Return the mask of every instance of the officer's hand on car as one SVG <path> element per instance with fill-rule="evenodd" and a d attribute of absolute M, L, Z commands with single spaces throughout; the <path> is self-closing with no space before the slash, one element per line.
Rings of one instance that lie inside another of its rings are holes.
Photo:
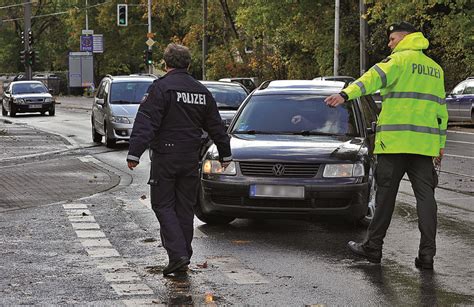
<path fill-rule="evenodd" d="M 345 102 L 345 100 L 343 96 L 340 95 L 342 94 L 332 94 L 324 100 L 327 105 L 331 107 L 335 107 Z"/>
<path fill-rule="evenodd" d="M 133 170 L 139 163 L 135 161 L 129 160 L 127 160 L 128 168 L 131 170 Z"/>

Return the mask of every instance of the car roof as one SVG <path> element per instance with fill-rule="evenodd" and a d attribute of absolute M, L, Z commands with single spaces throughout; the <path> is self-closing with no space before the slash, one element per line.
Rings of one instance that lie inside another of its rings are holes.
<path fill-rule="evenodd" d="M 337 81 L 311 80 L 276 80 L 264 82 L 254 93 L 254 95 L 277 94 L 286 94 L 290 93 L 307 94 L 313 94 L 328 95 L 340 92 L 345 86 L 345 82 Z"/>
<path fill-rule="evenodd" d="M 152 81 L 158 78 L 157 76 L 149 74 L 133 74 L 129 75 L 118 75 L 116 76 L 108 75 L 104 78 L 108 78 L 112 80 L 112 82 L 120 82 L 139 81 L 137 82 L 144 81 Z"/>
<path fill-rule="evenodd" d="M 24 80 L 20 81 L 13 81 L 9 84 L 15 85 L 13 84 L 18 84 L 33 83 L 37 83 L 35 84 L 39 83 L 44 85 L 44 83 L 40 81 L 36 80 Z"/>
<path fill-rule="evenodd" d="M 239 83 L 232 82 L 218 81 L 214 81 L 202 80 L 198 80 L 204 85 L 208 85 L 206 84 L 213 85 L 218 85 L 229 86 L 241 88 L 244 87 Z"/>

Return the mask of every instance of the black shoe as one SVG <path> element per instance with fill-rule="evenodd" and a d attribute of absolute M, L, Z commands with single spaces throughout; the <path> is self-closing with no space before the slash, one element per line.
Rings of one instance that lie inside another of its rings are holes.
<path fill-rule="evenodd" d="M 422 269 L 431 270 L 433 270 L 433 265 L 434 263 L 433 256 L 423 256 L 419 255 L 419 256 L 415 258 L 415 267 Z"/>
<path fill-rule="evenodd" d="M 190 261 L 188 257 L 184 256 L 183 256 L 178 259 L 174 260 L 170 260 L 169 264 L 163 269 L 163 275 L 165 276 L 173 273 L 176 272 L 181 269 L 181 268 L 190 264 Z"/>
<path fill-rule="evenodd" d="M 375 263 L 379 263 L 381 262 L 382 254 L 380 250 L 376 250 L 365 248 L 364 248 L 362 243 L 358 243 L 353 241 L 349 241 L 348 244 L 348 248 L 354 253 L 366 259 L 370 262 Z"/>

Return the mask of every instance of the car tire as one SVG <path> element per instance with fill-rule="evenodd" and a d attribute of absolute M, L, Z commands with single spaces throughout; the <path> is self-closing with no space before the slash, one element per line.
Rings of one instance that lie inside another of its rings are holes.
<path fill-rule="evenodd" d="M 17 114 L 15 106 L 14 106 L 12 102 L 10 105 L 10 117 L 16 117 L 16 112 Z"/>
<path fill-rule="evenodd" d="M 48 112 L 49 114 L 49 116 L 55 116 L 55 106 L 53 105 Z"/>
<path fill-rule="evenodd" d="M 2 103 L 2 105 L 2 116 L 8 116 L 8 112 L 4 107 Z"/>
<path fill-rule="evenodd" d="M 230 217 L 212 214 L 207 214 L 203 213 L 201 206 L 202 201 L 203 201 L 202 193 L 202 189 L 203 188 L 199 187 L 198 192 L 198 197 L 195 205 L 194 206 L 194 212 L 196 216 L 200 220 L 205 223 L 209 225 L 224 225 L 228 224 L 234 220 L 236 219 L 234 217 Z"/>
<path fill-rule="evenodd" d="M 110 148 L 114 148 L 116 144 L 116 140 L 114 139 L 109 138 L 108 133 L 107 127 L 105 123 L 104 124 L 104 133 L 105 143 L 106 147 Z"/>
<path fill-rule="evenodd" d="M 102 135 L 97 132 L 93 123 L 93 118 L 92 120 L 92 138 L 93 142 L 97 143 L 101 143 L 102 141 Z"/>

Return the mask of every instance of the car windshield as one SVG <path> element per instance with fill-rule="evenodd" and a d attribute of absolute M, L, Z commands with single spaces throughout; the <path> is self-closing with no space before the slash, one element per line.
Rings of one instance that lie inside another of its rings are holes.
<path fill-rule="evenodd" d="M 111 89 L 111 93 L 110 104 L 139 104 L 141 101 L 145 93 L 147 92 L 148 88 L 152 83 L 152 81 L 145 82 L 143 81 L 139 82 L 136 81 L 132 82 L 118 82 L 112 83 Z"/>
<path fill-rule="evenodd" d="M 244 133 L 249 134 L 290 134 L 313 135 L 356 135 L 354 111 L 350 104 L 344 104 L 334 108 L 327 106 L 324 101 L 325 97 L 319 96 L 300 94 L 292 94 L 290 95 L 259 95 L 253 96 L 242 111 L 233 127 L 232 133 L 240 134 Z"/>
<path fill-rule="evenodd" d="M 237 109 L 243 101 L 247 96 L 247 92 L 239 86 L 226 85 L 218 84 L 205 84 L 206 88 L 210 91 L 216 101 L 217 105 L 219 109 Z"/>
<path fill-rule="evenodd" d="M 14 84 L 12 87 L 12 94 L 20 94 L 39 93 L 48 93 L 48 89 L 41 83 L 20 83 L 18 84 Z"/>

